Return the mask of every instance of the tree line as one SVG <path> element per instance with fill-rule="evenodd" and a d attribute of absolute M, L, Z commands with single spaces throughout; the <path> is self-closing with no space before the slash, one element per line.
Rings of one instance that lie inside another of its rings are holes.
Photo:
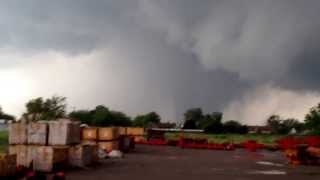
<path fill-rule="evenodd" d="M 13 120 L 16 118 L 12 115 L 4 113 L 1 107 L 0 108 L 0 119 L 9 120 Z"/>
<path fill-rule="evenodd" d="M 201 129 L 208 133 L 220 134 L 221 133 L 227 133 L 244 134 L 248 133 L 248 127 L 234 120 L 230 120 L 223 123 L 222 121 L 223 119 L 223 113 L 219 112 L 214 112 L 210 114 L 203 114 L 202 109 L 200 108 L 194 108 L 186 111 L 184 115 L 184 121 L 183 128 L 186 129 Z"/>
<path fill-rule="evenodd" d="M 34 121 L 45 120 L 49 121 L 54 120 L 60 118 L 68 118 L 75 119 L 79 121 L 84 124 L 92 126 L 133 126 L 146 127 L 152 124 L 156 124 L 161 122 L 161 117 L 155 112 L 150 112 L 145 114 L 139 115 L 134 118 L 132 118 L 124 113 L 119 111 L 112 110 L 108 108 L 103 105 L 97 105 L 94 109 L 88 110 L 75 110 L 67 114 L 67 106 L 66 97 L 54 96 L 53 97 L 45 99 L 41 97 L 36 98 L 29 101 L 25 104 L 26 110 L 20 118 L 27 121 Z M 2 118 L 12 120 L 16 119 L 12 116 Z"/>
<path fill-rule="evenodd" d="M 26 110 L 23 114 L 21 119 L 24 119 L 28 121 L 50 120 L 54 120 L 58 118 L 70 118 L 78 120 L 85 124 L 92 126 L 129 126 L 148 127 L 151 125 L 158 124 L 162 121 L 160 115 L 155 112 L 151 112 L 139 115 L 133 118 L 122 112 L 109 109 L 103 105 L 97 105 L 94 109 L 84 110 L 75 110 L 67 114 L 67 103 L 65 97 L 53 96 L 53 97 L 45 99 L 41 97 L 32 99 L 26 103 Z M 236 120 L 231 120 L 223 121 L 223 112 L 215 112 L 207 114 L 203 113 L 202 108 L 193 108 L 188 110 L 184 114 L 184 120 L 181 128 L 188 129 L 201 129 L 208 133 L 212 133 L 217 134 L 224 133 L 247 134 L 249 129 L 247 125 L 241 123 Z M 266 127 L 269 127 L 272 133 L 277 134 L 287 134 L 293 131 L 296 133 L 301 133 L 306 132 L 309 134 L 316 134 L 320 135 L 320 103 L 316 106 L 311 108 L 309 113 L 305 117 L 304 121 L 300 121 L 296 119 L 288 118 L 290 119 L 284 119 L 277 115 L 270 116 L 266 121 Z M 3 112 L 0 107 L 0 119 L 13 120 L 16 118 L 9 114 Z"/>

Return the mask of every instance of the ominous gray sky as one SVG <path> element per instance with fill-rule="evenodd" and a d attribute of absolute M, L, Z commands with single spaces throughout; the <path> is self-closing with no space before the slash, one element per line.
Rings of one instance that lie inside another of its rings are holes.
<path fill-rule="evenodd" d="M 31 98 L 40 96 L 49 97 L 56 94 L 68 97 L 69 109 L 93 108 L 96 104 L 104 104 L 113 109 L 121 110 L 133 115 L 150 111 L 158 111 L 166 121 L 181 121 L 184 110 L 194 107 L 202 107 L 206 112 L 221 111 L 225 112 L 225 120 L 233 119 L 252 124 L 261 124 L 270 115 L 276 113 L 286 117 L 303 118 L 309 108 L 320 102 L 320 84 L 318 78 L 320 74 L 320 21 L 319 16 L 320 0 L 283 0 L 279 1 L 267 0 L 132 0 L 30 0 L 26 1 L 14 0 L 0 0 L 0 84 L 0 103 L 7 112 L 19 115 L 24 109 L 24 103 Z"/>

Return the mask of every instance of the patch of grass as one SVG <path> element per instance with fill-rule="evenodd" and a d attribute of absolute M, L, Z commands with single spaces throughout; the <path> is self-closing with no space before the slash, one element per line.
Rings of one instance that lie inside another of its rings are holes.
<path fill-rule="evenodd" d="M 7 131 L 3 130 L 5 131 L 0 131 L 0 153 L 3 153 L 7 151 L 8 145 L 8 131 Z"/>
<path fill-rule="evenodd" d="M 210 143 L 236 143 L 236 144 L 245 142 L 249 140 L 254 140 L 258 142 L 259 143 L 270 145 L 274 145 L 276 140 L 280 139 L 284 137 L 283 135 L 274 135 L 254 134 L 247 134 L 243 135 L 239 134 L 213 134 L 195 133 L 184 133 L 184 137 L 189 138 L 207 138 Z M 177 133 L 166 133 L 166 138 L 169 140 L 178 140 L 181 134 Z"/>

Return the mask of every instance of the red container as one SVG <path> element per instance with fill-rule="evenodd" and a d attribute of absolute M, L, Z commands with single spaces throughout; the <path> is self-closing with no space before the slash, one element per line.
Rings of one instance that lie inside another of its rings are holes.
<path fill-rule="evenodd" d="M 309 146 L 320 147 L 320 137 L 318 136 L 307 136 L 309 137 L 305 137 L 304 140 L 305 144 L 308 144 Z"/>
<path fill-rule="evenodd" d="M 257 143 L 257 142 L 253 140 L 250 140 L 244 143 L 243 144 L 244 147 L 248 150 L 252 152 L 254 152 L 260 149 L 262 149 L 266 146 L 265 145 Z"/>

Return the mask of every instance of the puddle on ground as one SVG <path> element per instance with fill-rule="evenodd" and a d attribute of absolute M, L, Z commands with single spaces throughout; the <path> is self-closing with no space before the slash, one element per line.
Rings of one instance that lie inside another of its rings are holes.
<path fill-rule="evenodd" d="M 282 167 L 285 165 L 277 163 L 276 163 L 265 161 L 260 161 L 256 162 L 257 164 L 262 165 L 271 166 Z"/>
<path fill-rule="evenodd" d="M 262 171 L 258 170 L 260 171 L 256 170 L 258 171 L 251 171 L 247 173 L 252 174 L 256 174 L 271 175 L 285 175 L 288 174 L 284 171 L 278 170 L 266 170 Z"/>

